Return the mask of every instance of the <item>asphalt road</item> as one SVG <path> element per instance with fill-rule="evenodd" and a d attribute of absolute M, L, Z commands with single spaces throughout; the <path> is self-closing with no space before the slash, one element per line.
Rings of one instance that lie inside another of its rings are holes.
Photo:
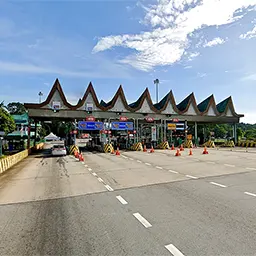
<path fill-rule="evenodd" d="M 252 153 L 210 150 L 208 155 L 202 155 L 202 149 L 193 150 L 193 156 L 188 156 L 188 151 L 183 152 L 181 157 L 174 157 L 174 151 L 158 151 L 153 154 L 138 152 L 122 152 L 121 156 L 84 153 L 85 163 L 79 162 L 71 156 L 51 158 L 46 154 L 30 156 L 0 177 L 0 255 L 142 255 L 172 255 L 176 256 L 189 255 L 221 255 L 225 256 L 238 255 L 256 255 L 256 154 Z"/>

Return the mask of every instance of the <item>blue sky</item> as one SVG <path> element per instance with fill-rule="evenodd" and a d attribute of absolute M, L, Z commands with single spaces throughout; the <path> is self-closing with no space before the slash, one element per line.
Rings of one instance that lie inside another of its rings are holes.
<path fill-rule="evenodd" d="M 38 91 L 43 91 L 45 98 L 57 76 L 69 101 L 74 104 L 83 94 L 89 82 L 92 81 L 99 99 L 110 100 L 120 84 L 122 84 L 128 100 L 135 101 L 147 86 L 154 101 L 155 93 L 153 81 L 157 77 L 160 81 L 160 99 L 172 88 L 177 104 L 193 91 L 198 103 L 213 93 L 217 103 L 232 94 L 237 113 L 245 114 L 244 122 L 256 123 L 255 95 L 256 71 L 256 0 L 156 0 L 138 1 L 134 0 L 70 1 L 29 1 L 18 0 L 14 1 L 0 1 L 0 101 L 38 102 Z"/>

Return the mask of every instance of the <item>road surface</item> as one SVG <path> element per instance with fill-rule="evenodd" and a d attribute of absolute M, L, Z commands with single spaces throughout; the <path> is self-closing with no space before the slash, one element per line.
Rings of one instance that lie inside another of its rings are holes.
<path fill-rule="evenodd" d="M 84 163 L 78 161 L 72 156 L 51 158 L 47 151 L 37 155 L 31 155 L 0 177 L 0 255 L 132 255 L 172 255 L 176 256 L 189 255 L 220 255 L 227 256 L 256 255 L 256 154 L 237 151 L 233 152 L 226 150 L 209 150 L 209 155 L 202 155 L 202 149 L 195 149 L 192 156 L 188 156 L 188 149 L 179 157 L 174 157 L 174 151 L 168 150 L 157 151 L 153 154 L 140 152 L 121 152 L 121 156 L 106 154 L 84 153 Z"/>

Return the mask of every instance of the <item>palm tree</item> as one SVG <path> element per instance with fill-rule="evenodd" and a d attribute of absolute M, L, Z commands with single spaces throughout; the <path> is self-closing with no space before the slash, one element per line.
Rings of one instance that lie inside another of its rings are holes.
<path fill-rule="evenodd" d="M 158 91 L 159 79 L 155 79 L 154 82 L 154 83 L 156 86 L 156 103 L 158 103 Z"/>

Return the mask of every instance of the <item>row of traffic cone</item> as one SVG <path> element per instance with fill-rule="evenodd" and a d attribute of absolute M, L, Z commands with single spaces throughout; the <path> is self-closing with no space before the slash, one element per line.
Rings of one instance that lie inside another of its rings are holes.
<path fill-rule="evenodd" d="M 75 151 L 74 154 L 75 158 L 79 159 L 78 160 L 83 162 L 84 160 L 82 153 L 80 153 L 77 151 Z"/>
<path fill-rule="evenodd" d="M 177 149 L 175 156 L 181 156 L 180 150 L 181 151 L 183 150 Z M 192 156 L 193 154 L 191 147 L 189 151 L 189 156 Z"/>
<path fill-rule="evenodd" d="M 154 153 L 154 149 L 153 146 L 152 146 L 149 152 L 150 153 Z M 146 145 L 144 145 L 143 152 L 148 152 L 146 148 Z"/>

